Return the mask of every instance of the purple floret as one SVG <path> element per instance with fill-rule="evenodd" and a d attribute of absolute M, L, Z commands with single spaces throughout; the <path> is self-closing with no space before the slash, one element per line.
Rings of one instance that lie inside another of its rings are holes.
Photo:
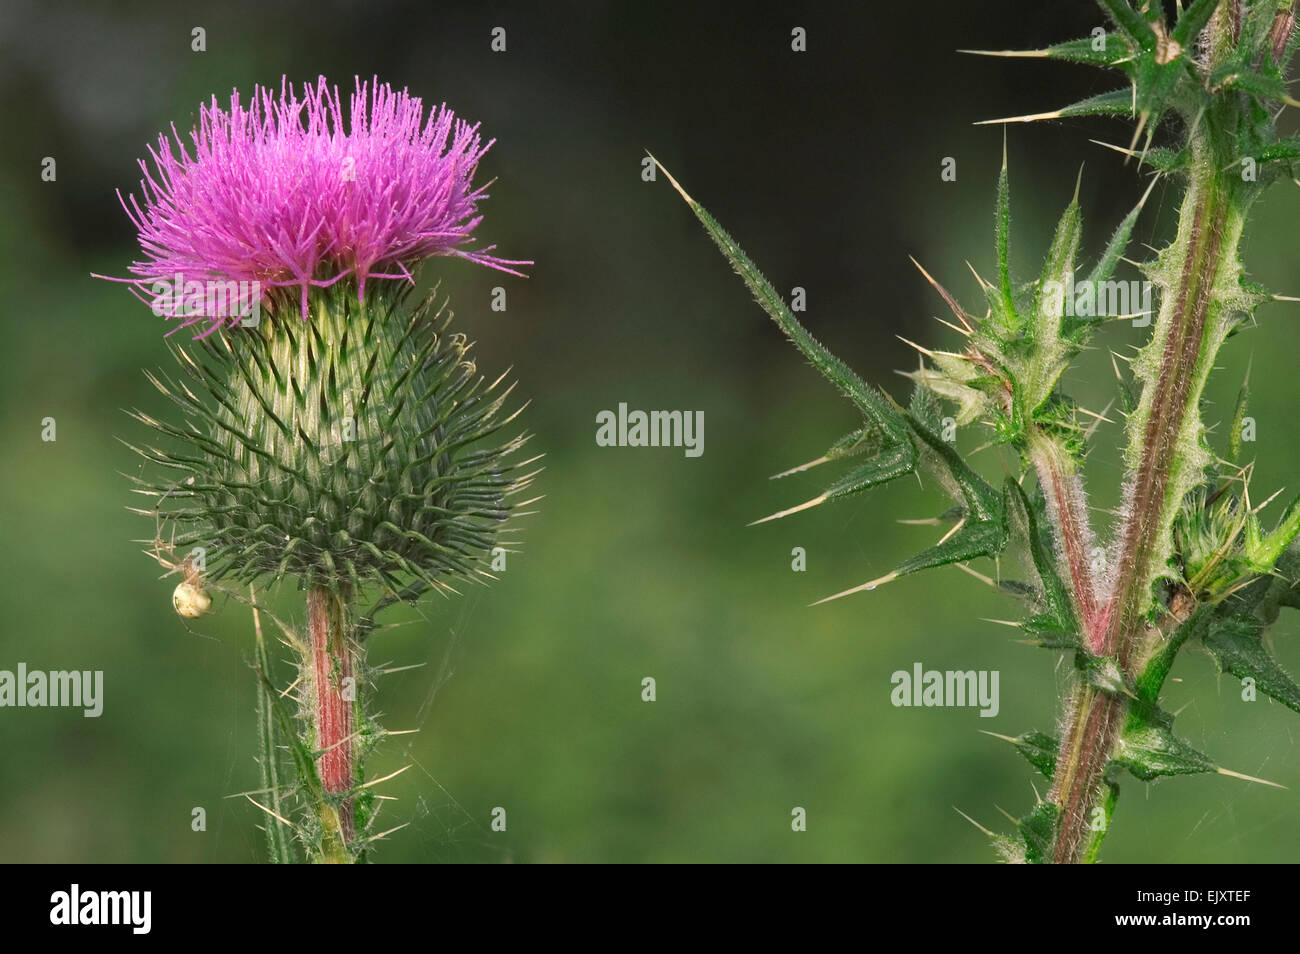
<path fill-rule="evenodd" d="M 443 105 L 425 115 L 421 100 L 382 84 L 357 80 L 346 125 L 338 91 L 321 78 L 298 93 L 284 80 L 278 97 L 265 87 L 255 87 L 246 107 L 235 90 L 223 111 L 215 97 L 203 108 L 188 148 L 174 127 L 150 151 L 152 166 L 142 159 L 141 199 L 118 196 L 136 228 L 145 257 L 129 268 L 138 295 L 145 298 L 158 281 L 258 282 L 263 298 L 279 289 L 298 288 L 303 318 L 307 315 L 309 290 L 353 276 L 362 300 L 368 279 L 410 279 L 410 268 L 431 256 L 456 256 L 517 275 L 512 266 L 531 263 L 492 256 L 493 247 L 471 249 L 485 187 L 472 185 L 478 162 L 493 142 L 482 143 L 477 127 L 458 119 Z M 190 324 L 203 319 L 187 313 L 178 288 L 177 297 L 161 312 Z M 241 313 L 255 303 L 241 290 L 234 311 Z"/>

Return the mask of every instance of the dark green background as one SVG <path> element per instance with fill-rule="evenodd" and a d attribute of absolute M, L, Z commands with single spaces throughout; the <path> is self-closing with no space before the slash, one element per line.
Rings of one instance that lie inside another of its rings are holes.
<path fill-rule="evenodd" d="M 105 670 L 106 712 L 94 721 L 73 710 L 0 710 L 0 861 L 253 861 L 263 856 L 258 812 L 235 794 L 256 787 L 249 611 L 234 602 L 189 628 L 170 609 L 171 586 L 130 540 L 152 535 L 152 523 L 125 512 L 134 457 L 118 440 L 142 437 L 121 409 L 167 410 L 141 369 L 167 365 L 162 323 L 121 288 L 88 275 L 123 273 L 138 251 L 113 189 L 134 190 L 144 146 L 172 121 L 183 131 L 207 96 L 325 74 L 344 88 L 371 75 L 453 108 L 498 139 L 480 173 L 497 179 L 479 234 L 508 256 L 535 259 L 529 280 L 506 279 L 461 261 L 435 263 L 486 373 L 513 365 L 546 468 L 536 487 L 546 495 L 502 581 L 452 602 L 435 598 L 372 641 L 372 662 L 426 666 L 386 678 L 378 701 L 386 726 L 421 732 L 389 743 L 371 765 L 375 774 L 417 765 L 387 786 L 387 824 L 412 823 L 378 850 L 379 861 L 989 861 L 992 852 L 953 806 L 996 828 L 1046 786 L 1010 748 L 980 733 L 1052 728 L 1063 664 L 983 619 L 1013 617 L 1017 609 L 954 568 L 811 609 L 809 602 L 880 574 L 934 540 L 935 529 L 896 524 L 946 507 L 937 490 L 908 483 L 757 528 L 746 522 L 813 496 L 822 474 L 769 484 L 767 476 L 815 456 L 856 423 L 849 407 L 781 340 L 666 183 L 640 180 L 647 147 L 739 238 L 780 289 L 807 288 L 809 327 L 862 373 L 902 396 L 914 357 L 895 335 L 951 347 L 955 335 L 930 319 L 943 305 L 906 260 L 911 253 L 973 307 L 978 290 L 964 263 L 990 271 L 992 202 L 1002 133 L 975 120 L 1053 108 L 1113 84 L 1083 67 L 959 56 L 955 49 L 1039 45 L 1084 34 L 1101 20 L 1090 3 L 1012 3 L 814 4 L 462 4 L 114 4 L 7 3 L 0 11 L 0 286 L 3 290 L 0 665 Z M 1104 857 L 1111 861 L 1295 861 L 1300 835 L 1297 717 L 1267 700 L 1251 704 L 1195 650 L 1181 660 L 1167 694 L 1185 736 L 1231 768 L 1289 784 L 1287 792 L 1214 776 L 1126 786 Z M 1082 162 L 1086 246 L 1091 256 L 1145 187 L 1142 176 L 1088 139 L 1128 140 L 1125 125 L 1072 121 L 1010 128 L 1015 264 L 1031 278 Z M 1300 486 L 1295 414 L 1300 305 L 1269 304 L 1226 350 L 1208 417 L 1224 416 L 1252 359 L 1258 495 Z M 934 669 L 999 669 L 1002 711 L 892 708 L 889 674 L 919 661 Z M 595 413 L 618 406 L 704 410 L 706 453 L 596 447 Z M 1281 293 L 1300 293 L 1295 226 L 1300 194 L 1286 182 L 1258 210 L 1246 245 L 1249 273 Z M 1071 376 L 1070 393 L 1097 410 L 1113 396 L 1107 348 L 1132 349 L 1148 332 L 1117 322 Z M 1118 426 L 1102 425 L 1091 470 L 1098 521 L 1116 501 Z M 1159 246 L 1171 234 L 1174 193 L 1158 186 L 1139 239 Z M 1277 630 L 1280 658 L 1300 670 L 1293 619 Z M 808 53 L 788 49 L 793 25 L 808 29 Z M 488 830 L 492 807 L 508 808 L 508 832 Z M 958 181 L 940 183 L 941 157 L 957 158 Z M 495 284 L 509 291 L 504 315 L 487 307 Z M 190 28 L 206 27 L 207 53 L 190 52 Z M 489 31 L 505 26 L 509 51 L 492 54 Z M 57 158 L 57 182 L 39 181 L 42 156 Z M 658 702 L 640 702 L 642 677 L 657 678 Z M 807 808 L 808 832 L 791 832 L 791 807 Z M 191 807 L 207 808 L 208 831 L 190 831 Z M 39 440 L 44 416 L 57 418 L 57 443 Z M 807 548 L 807 572 L 790 571 L 793 546 Z M 999 477 L 997 451 L 976 457 Z M 302 617 L 294 592 L 280 606 Z"/>

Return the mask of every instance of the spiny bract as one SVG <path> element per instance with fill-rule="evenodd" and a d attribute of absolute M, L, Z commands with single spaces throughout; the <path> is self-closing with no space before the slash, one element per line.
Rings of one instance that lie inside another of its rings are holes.
<path fill-rule="evenodd" d="M 449 333 L 450 309 L 435 307 L 433 294 L 407 313 L 408 291 L 392 285 L 373 287 L 364 306 L 342 288 L 321 294 L 306 324 L 292 314 L 275 316 L 254 329 L 234 329 L 189 347 L 173 347 L 188 380 L 150 374 L 155 385 L 181 408 L 188 424 L 181 428 L 136 411 L 136 418 L 183 443 L 180 449 L 138 448 L 148 458 L 186 476 L 177 483 L 148 483 L 143 490 L 182 505 L 167 512 L 181 527 L 176 546 L 208 549 L 206 579 L 297 576 L 308 586 L 342 580 L 356 586 L 376 582 L 395 588 L 407 577 L 445 588 L 447 578 L 474 576 L 512 510 L 511 498 L 532 478 L 510 457 L 527 439 L 522 435 L 484 447 L 477 444 L 514 420 L 504 407 L 511 388 L 478 375 L 465 337 Z"/>

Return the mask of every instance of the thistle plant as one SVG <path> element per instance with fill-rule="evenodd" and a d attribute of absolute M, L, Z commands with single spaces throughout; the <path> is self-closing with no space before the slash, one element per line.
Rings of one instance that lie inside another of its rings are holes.
<path fill-rule="evenodd" d="M 451 312 L 435 291 L 420 299 L 412 291 L 421 264 L 432 257 L 457 257 L 516 274 L 519 264 L 472 244 L 485 187 L 473 185 L 478 162 L 491 143 L 444 107 L 425 112 L 421 100 L 377 82 L 357 82 L 346 118 L 339 92 L 323 79 L 300 90 L 255 88 L 247 105 L 234 93 L 225 109 L 213 97 L 188 137 L 162 135 L 142 167 L 141 196 L 123 202 L 144 251 L 125 281 L 175 326 L 197 332 L 171 345 L 180 373 L 148 373 L 149 380 L 175 407 L 173 416 L 132 415 L 162 438 L 159 444 L 131 443 L 153 472 L 133 479 L 158 527 L 148 552 L 182 580 L 173 595 L 177 612 L 190 619 L 212 611 L 212 589 L 253 605 L 257 636 L 252 664 L 259 682 L 260 789 L 247 797 L 262 809 L 271 861 L 358 862 L 377 838 L 375 781 L 365 778 L 365 759 L 388 734 L 368 712 L 377 674 L 366 665 L 365 646 L 381 609 L 434 592 L 453 595 L 457 581 L 487 581 L 489 551 L 512 540 L 506 523 L 524 504 L 516 499 L 533 475 L 518 453 L 527 435 L 501 436 L 519 413 L 506 407 L 513 386 L 479 375 L 466 336 L 450 331 Z M 303 594 L 305 626 L 281 622 L 256 597 L 290 579 Z M 260 620 L 274 619 L 296 668 L 296 679 L 280 685 Z"/>
<path fill-rule="evenodd" d="M 916 473 L 928 474 L 952 498 L 942 539 L 885 575 L 827 599 L 868 590 L 918 570 L 1014 555 L 1031 574 L 1028 580 L 997 579 L 998 588 L 1026 605 L 1019 627 L 1031 644 L 1067 654 L 1074 664 L 1056 732 L 1034 731 L 1007 738 L 1051 785 L 1008 834 L 989 833 L 1001 858 L 1019 862 L 1094 862 L 1111 823 L 1124 773 L 1140 780 L 1206 772 L 1238 776 L 1178 736 L 1161 691 L 1181 648 L 1198 643 L 1230 674 L 1300 712 L 1300 688 L 1268 651 L 1266 638 L 1282 607 L 1300 607 L 1300 505 L 1293 503 L 1268 527 L 1249 485 L 1253 466 L 1240 458 L 1245 385 L 1223 446 L 1213 446 L 1201 401 L 1221 348 L 1272 295 L 1246 278 L 1239 252 L 1249 210 L 1273 181 L 1296 178 L 1300 137 L 1280 137 L 1275 121 L 1292 100 L 1283 75 L 1298 40 L 1290 0 L 1194 0 L 1170 23 L 1160 4 L 1099 0 L 1114 28 L 1042 50 L 990 54 L 1055 59 L 1095 66 L 1123 76 L 1114 90 L 1050 112 L 992 122 L 1013 123 L 1073 116 L 1113 116 L 1133 123 L 1130 144 L 1111 146 L 1181 196 L 1176 235 L 1142 269 L 1159 298 L 1150 340 L 1117 371 L 1116 403 L 1125 416 L 1123 502 L 1104 545 L 1092 525 L 1083 466 L 1103 413 L 1085 411 L 1062 391 L 1062 375 L 1103 330 L 1095 307 L 1075 307 L 1111 285 L 1146 197 L 1119 224 L 1083 281 L 1077 280 L 1082 227 L 1077 187 L 1057 226 L 1037 279 L 1017 282 L 1009 270 L 1010 204 L 1005 140 L 995 205 L 995 265 L 978 308 L 968 308 L 921 269 L 951 311 L 961 350 L 925 349 L 907 407 L 864 381 L 806 332 L 768 281 L 717 221 L 668 176 L 761 305 L 796 347 L 861 413 L 864 423 L 802 469 L 836 462 L 849 469 L 815 498 L 765 519 L 782 517 Z M 993 444 L 1008 448 L 1010 475 L 1000 487 L 990 484 L 940 435 L 943 406 L 953 406 L 956 422 L 986 428 Z"/>

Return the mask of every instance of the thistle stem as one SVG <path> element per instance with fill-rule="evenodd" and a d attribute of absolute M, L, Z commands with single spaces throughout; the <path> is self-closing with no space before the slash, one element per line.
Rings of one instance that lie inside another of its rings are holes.
<path fill-rule="evenodd" d="M 354 788 L 355 772 L 353 710 L 356 693 L 355 676 L 357 646 L 349 631 L 350 615 L 343 597 L 331 589 L 319 586 L 310 590 L 307 601 L 309 628 L 309 671 L 312 684 L 312 711 L 315 747 L 319 754 L 317 768 L 322 786 L 327 796 L 340 796 Z M 351 860 L 345 847 L 355 836 L 353 804 L 349 798 L 337 802 L 336 817 L 321 819 L 327 831 L 335 828 L 342 843 L 327 854 L 338 855 L 338 847 L 342 848 L 341 857 L 323 857 L 316 860 L 337 861 Z"/>
<path fill-rule="evenodd" d="M 1093 539 L 1080 478 L 1058 445 L 1046 437 L 1038 436 L 1030 444 L 1030 453 L 1038 479 L 1048 506 L 1048 515 L 1056 536 L 1057 552 L 1063 578 L 1069 580 L 1078 619 L 1088 646 L 1094 652 L 1099 651 L 1105 624 L 1098 611 L 1097 584 L 1093 577 L 1088 550 Z"/>
<path fill-rule="evenodd" d="M 1225 208 L 1211 183 L 1194 204 L 1191 236 L 1178 287 L 1170 290 L 1176 301 L 1143 437 L 1141 457 L 1128 492 L 1127 517 L 1123 525 L 1112 608 L 1102 651 L 1114 655 L 1126 669 L 1137 643 L 1146 630 L 1145 619 L 1151 598 L 1147 587 L 1158 567 L 1153 565 L 1153 555 L 1158 551 L 1156 535 L 1169 525 L 1166 511 L 1182 502 L 1170 500 L 1166 492 L 1179 444 L 1178 437 L 1193 394 L 1196 367 L 1202 348 L 1224 228 Z"/>
<path fill-rule="evenodd" d="M 1129 705 L 1124 697 L 1081 683 L 1075 688 L 1069 703 L 1066 726 L 1057 760 L 1057 767 L 1049 799 L 1058 807 L 1057 837 L 1052 859 L 1053 863 L 1077 863 L 1092 836 L 1091 821 L 1101 795 L 1105 771 L 1114 753 Z"/>
<path fill-rule="evenodd" d="M 1201 380 L 1197 372 L 1205 341 L 1214 283 L 1222 258 L 1224 232 L 1229 205 L 1221 183 L 1209 176 L 1191 183 L 1182 209 L 1182 261 L 1175 281 L 1165 291 L 1161 324 L 1167 328 L 1157 374 L 1151 384 L 1150 408 L 1141 439 L 1138 462 L 1130 477 L 1111 594 L 1104 608 L 1100 641 L 1089 641 L 1091 654 L 1115 657 L 1124 676 L 1131 681 L 1147 652 L 1151 585 L 1161 568 L 1156 566 L 1160 535 L 1168 531 L 1174 509 L 1182 503 L 1168 492 L 1175 467 L 1179 466 L 1180 435 L 1191 403 L 1199 399 Z M 1104 774 L 1118 746 L 1129 703 L 1123 696 L 1080 683 L 1071 695 L 1050 797 L 1059 810 L 1053 860 L 1058 863 L 1078 863 L 1091 838 L 1090 822 L 1102 795 Z"/>

